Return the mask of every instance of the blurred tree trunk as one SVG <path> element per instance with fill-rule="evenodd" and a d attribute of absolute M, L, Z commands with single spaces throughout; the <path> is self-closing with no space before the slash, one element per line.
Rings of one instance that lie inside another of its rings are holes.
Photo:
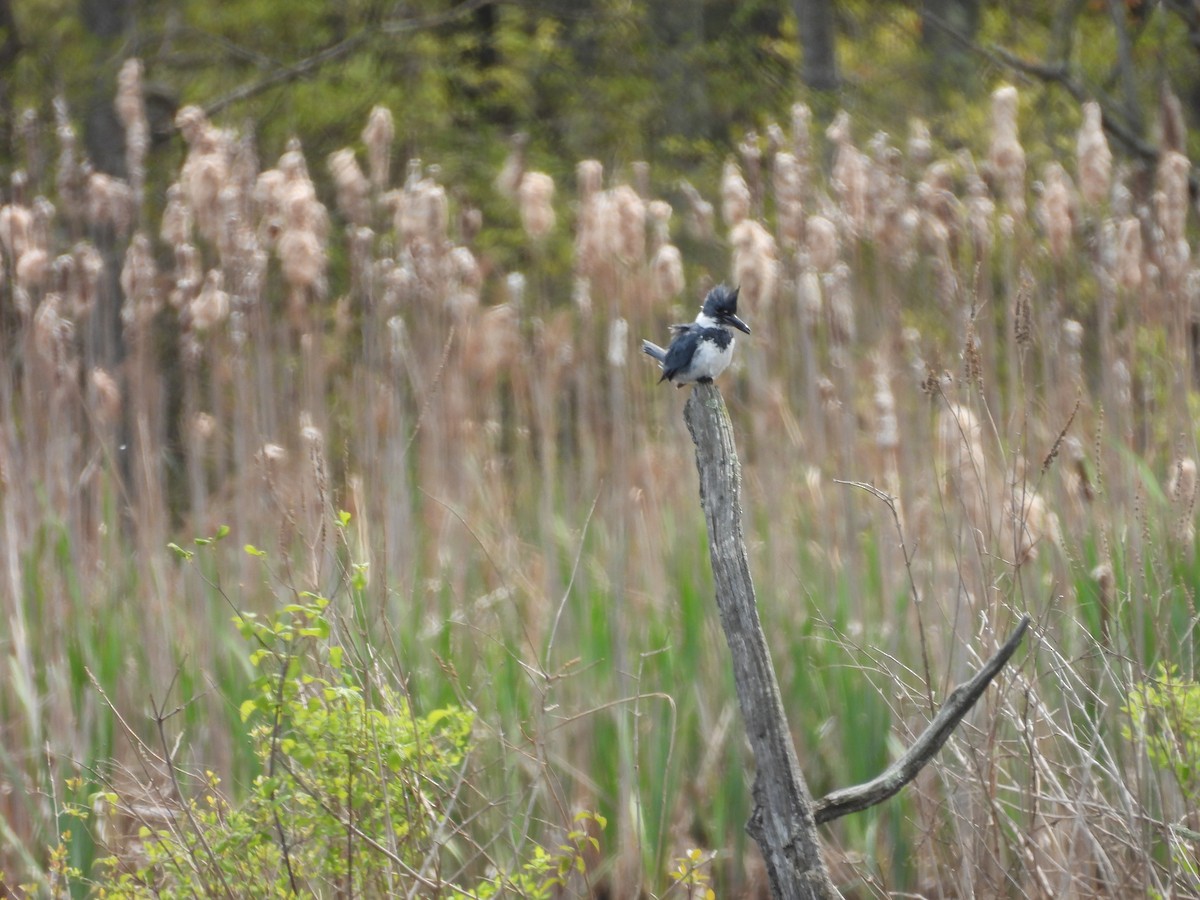
<path fill-rule="evenodd" d="M 704 74 L 702 70 L 704 43 L 704 10 L 702 0 L 682 0 L 682 2 L 650 4 L 649 16 L 655 39 L 655 51 L 651 70 L 662 96 L 668 99 L 662 112 L 662 126 L 665 133 L 696 137 L 706 135 L 712 118 Z"/>
<path fill-rule="evenodd" d="M 89 96 L 83 100 L 84 147 L 95 170 L 126 179 L 125 133 L 114 106 L 116 69 L 121 63 L 118 44 L 128 33 L 133 21 L 132 0 L 80 0 L 80 15 L 85 28 L 95 39 L 91 44 L 94 53 L 92 66 L 97 75 Z M 91 353 L 88 361 L 112 372 L 125 357 L 120 313 L 122 300 L 119 278 L 122 259 L 119 237 L 111 225 L 92 224 L 89 235 L 105 261 L 105 271 L 100 281 L 96 308 L 88 323 Z"/>
<path fill-rule="evenodd" d="M 981 0 L 924 0 L 921 7 L 922 41 L 929 58 L 929 71 L 934 85 L 954 83 L 972 71 L 972 44 L 978 30 L 981 14 Z"/>
<path fill-rule="evenodd" d="M 832 0 L 792 0 L 797 21 L 802 52 L 801 77 L 805 85 L 814 90 L 827 91 L 836 89 L 840 83 L 836 59 L 834 22 Z"/>
<path fill-rule="evenodd" d="M 13 80 L 15 66 L 21 47 L 17 27 L 10 0 L 0 0 L 0 147 L 3 153 L 10 158 L 14 158 L 17 151 L 13 144 L 15 129 L 14 111 L 10 87 Z"/>

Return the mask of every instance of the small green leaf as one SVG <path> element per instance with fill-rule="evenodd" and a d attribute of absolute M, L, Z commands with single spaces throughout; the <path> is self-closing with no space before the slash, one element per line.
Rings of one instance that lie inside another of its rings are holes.
<path fill-rule="evenodd" d="M 258 701 L 255 699 L 251 699 L 243 702 L 240 706 L 239 710 L 242 722 L 246 722 L 251 714 L 255 711 L 258 705 Z"/>

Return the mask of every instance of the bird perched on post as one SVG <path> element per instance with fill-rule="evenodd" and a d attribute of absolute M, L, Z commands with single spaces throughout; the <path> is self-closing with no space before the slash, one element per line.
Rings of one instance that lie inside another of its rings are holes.
<path fill-rule="evenodd" d="M 669 346 L 665 349 L 650 341 L 643 340 L 642 351 L 660 363 L 662 370 L 660 381 L 669 381 L 680 387 L 688 383 L 710 383 L 727 368 L 732 358 L 734 339 L 730 326 L 749 334 L 751 329 L 736 315 L 738 291 L 719 284 L 709 292 L 694 322 L 669 326 L 673 336 Z"/>

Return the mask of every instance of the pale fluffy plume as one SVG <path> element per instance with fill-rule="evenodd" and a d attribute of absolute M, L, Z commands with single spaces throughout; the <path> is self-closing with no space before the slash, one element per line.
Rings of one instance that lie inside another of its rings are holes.
<path fill-rule="evenodd" d="M 803 194 L 804 188 L 801 166 L 796 156 L 790 152 L 780 151 L 773 157 L 773 183 L 780 237 L 785 246 L 794 248 L 798 246 L 803 236 L 804 224 Z"/>
<path fill-rule="evenodd" d="M 909 132 L 907 141 L 906 154 L 909 161 L 915 169 L 919 171 L 929 165 L 933 157 L 933 150 L 932 137 L 927 124 L 923 119 L 914 117 L 909 120 Z"/>
<path fill-rule="evenodd" d="M 176 124 L 190 148 L 180 173 L 180 183 L 187 201 L 192 210 L 201 235 L 215 244 L 220 240 L 221 218 L 220 192 L 229 177 L 228 139 L 222 132 L 210 124 L 201 109 L 195 106 L 186 106 L 176 115 Z"/>
<path fill-rule="evenodd" d="M 1046 169 L 1043 181 L 1043 191 L 1038 203 L 1039 216 L 1046 233 L 1051 255 L 1057 261 L 1062 262 L 1066 258 L 1070 248 L 1073 226 L 1070 179 L 1064 168 L 1059 163 L 1050 163 Z"/>
<path fill-rule="evenodd" d="M 1139 219 L 1133 216 L 1129 216 L 1121 222 L 1119 231 L 1116 258 L 1116 278 L 1121 287 L 1132 293 L 1139 290 L 1143 282 L 1143 247 L 1141 223 Z"/>
<path fill-rule="evenodd" d="M 28 292 L 37 290 L 44 286 L 51 262 L 49 254 L 40 247 L 30 247 L 18 258 L 15 268 L 15 279 L 17 286 Z"/>
<path fill-rule="evenodd" d="M 519 353 L 521 344 L 520 317 L 515 307 L 506 303 L 489 308 L 476 320 L 467 338 L 467 352 L 463 355 L 473 377 L 484 386 L 490 386 L 501 373 L 511 368 Z"/>
<path fill-rule="evenodd" d="M 359 166 L 353 150 L 349 148 L 344 148 L 330 154 L 327 161 L 328 169 L 334 181 L 338 208 L 349 221 L 357 225 L 366 225 L 370 219 L 370 184 Z"/>
<path fill-rule="evenodd" d="M 212 269 L 207 274 L 201 290 L 188 306 L 188 316 L 192 330 L 202 334 L 211 330 L 222 323 L 228 318 L 230 307 L 228 294 L 223 290 L 223 276 L 220 270 Z"/>
<path fill-rule="evenodd" d="M 1025 205 L 1024 193 L 1025 153 L 1019 139 L 1017 119 L 1018 95 L 1016 88 L 1010 85 L 1004 85 L 992 93 L 992 129 L 989 161 L 992 171 L 999 182 L 1006 201 L 1014 216 L 1019 219 L 1024 213 Z"/>
<path fill-rule="evenodd" d="M 120 283 L 125 298 L 121 308 L 122 319 L 126 326 L 145 326 L 159 310 L 159 297 L 156 268 L 149 238 L 144 233 L 138 232 L 134 236 L 126 252 L 124 263 L 120 276 Z"/>
<path fill-rule="evenodd" d="M 617 252 L 624 261 L 633 264 L 639 264 L 645 258 L 646 246 L 646 214 L 645 203 L 630 185 L 619 185 L 611 191 L 616 214 L 617 232 Z"/>
<path fill-rule="evenodd" d="M 987 469 L 982 440 L 983 436 L 982 426 L 970 408 L 959 404 L 950 404 L 939 411 L 937 423 L 938 457 L 947 489 L 953 491 L 965 501 L 977 502 L 982 500 L 982 489 Z"/>
<path fill-rule="evenodd" d="M 724 164 L 720 186 L 722 217 L 727 226 L 731 229 L 749 216 L 752 198 L 750 190 L 736 162 L 729 158 Z"/>
<path fill-rule="evenodd" d="M 1085 203 L 1090 206 L 1097 206 L 1103 203 L 1110 191 L 1112 170 L 1112 155 L 1102 125 L 1102 113 L 1098 103 L 1090 101 L 1083 104 L 1083 119 L 1077 141 L 1078 176 L 1080 191 Z"/>
<path fill-rule="evenodd" d="M 869 176 L 869 160 L 851 142 L 849 114 L 842 110 L 827 130 L 827 135 L 837 148 L 831 174 L 830 183 L 839 201 L 839 208 L 850 236 L 859 236 L 865 233 L 868 219 L 867 201 Z"/>
<path fill-rule="evenodd" d="M 811 216 L 806 223 L 806 242 L 810 262 L 820 272 L 830 271 L 838 259 L 839 249 L 839 239 L 837 227 L 832 221 L 822 216 Z"/>
<path fill-rule="evenodd" d="M 687 202 L 685 218 L 685 226 L 694 239 L 705 241 L 713 238 L 715 231 L 715 214 L 713 205 L 705 199 L 694 186 L 685 180 L 680 184 L 680 188 Z"/>
<path fill-rule="evenodd" d="M 108 425 L 115 423 L 118 419 L 122 404 L 121 389 L 116 380 L 104 369 L 98 367 L 91 370 L 89 379 L 91 384 L 94 407 L 97 419 L 101 424 Z"/>
<path fill-rule="evenodd" d="M 314 290 L 320 294 L 324 291 L 324 276 L 327 260 L 324 242 L 311 231 L 300 229 L 288 229 L 280 236 L 278 244 L 278 253 L 282 266 L 282 272 L 285 279 L 294 292 Z"/>
<path fill-rule="evenodd" d="M 118 74 L 118 86 L 114 105 L 118 116 L 125 128 L 126 158 L 130 179 L 137 194 L 144 179 L 144 161 L 149 143 L 149 128 L 143 100 L 142 83 L 142 65 L 139 60 L 131 58 L 124 62 Z"/>
<path fill-rule="evenodd" d="M 1168 151 L 1162 156 L 1157 173 L 1157 186 L 1165 201 L 1159 203 L 1158 214 L 1159 222 L 1168 243 L 1174 243 L 1184 239 L 1185 235 L 1188 201 L 1188 177 L 1190 173 L 1190 165 L 1186 156 L 1176 151 Z"/>
<path fill-rule="evenodd" d="M 517 199 L 522 225 L 527 235 L 535 241 L 541 241 L 552 231 L 556 223 L 556 215 L 552 203 L 555 192 L 555 184 L 551 176 L 542 172 L 532 171 L 525 173 L 517 189 Z"/>
<path fill-rule="evenodd" d="M 462 321 L 479 306 L 483 278 L 481 269 L 473 253 L 467 247 L 459 246 L 452 249 L 447 257 L 448 285 L 446 300 L 447 307 L 457 320 Z"/>
<path fill-rule="evenodd" d="M 392 114 L 386 107 L 377 106 L 372 109 L 362 135 L 366 149 L 371 182 L 377 191 L 383 191 L 388 186 L 392 146 L 395 135 L 395 129 Z"/>
<path fill-rule="evenodd" d="M 165 243 L 172 246 L 191 243 L 193 218 L 190 207 L 184 202 L 183 188 L 177 182 L 168 187 L 166 195 L 167 203 L 163 213 L 160 229 L 160 236 Z"/>
<path fill-rule="evenodd" d="M 775 295 L 778 278 L 778 265 L 775 240 L 763 226 L 751 219 L 745 219 L 732 229 L 731 238 L 734 247 L 733 270 L 734 281 L 740 288 L 740 299 L 749 307 L 759 311 L 769 309 Z"/>
<path fill-rule="evenodd" d="M 27 206 L 14 203 L 0 207 L 0 242 L 13 261 L 19 258 L 31 244 L 33 232 L 33 213 Z"/>
<path fill-rule="evenodd" d="M 651 263 L 652 282 L 654 298 L 656 302 L 674 299 L 681 294 L 685 286 L 685 280 L 682 256 L 678 248 L 671 244 L 663 244 L 656 251 Z"/>
<path fill-rule="evenodd" d="M 131 187 L 123 181 L 102 173 L 95 172 L 90 175 L 87 185 L 87 207 L 88 219 L 92 224 L 110 226 L 119 232 L 127 232 L 133 221 L 135 200 Z"/>

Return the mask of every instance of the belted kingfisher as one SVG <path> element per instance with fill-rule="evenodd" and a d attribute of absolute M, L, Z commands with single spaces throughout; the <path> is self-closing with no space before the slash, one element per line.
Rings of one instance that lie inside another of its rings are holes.
<path fill-rule="evenodd" d="M 663 372 L 660 382 L 668 380 L 680 387 L 687 383 L 710 383 L 727 368 L 732 358 L 734 338 L 728 326 L 732 326 L 749 335 L 750 329 L 736 314 L 738 291 L 719 284 L 709 292 L 694 322 L 669 326 L 673 336 L 668 348 L 664 349 L 651 341 L 643 340 L 642 351 L 659 362 Z"/>

